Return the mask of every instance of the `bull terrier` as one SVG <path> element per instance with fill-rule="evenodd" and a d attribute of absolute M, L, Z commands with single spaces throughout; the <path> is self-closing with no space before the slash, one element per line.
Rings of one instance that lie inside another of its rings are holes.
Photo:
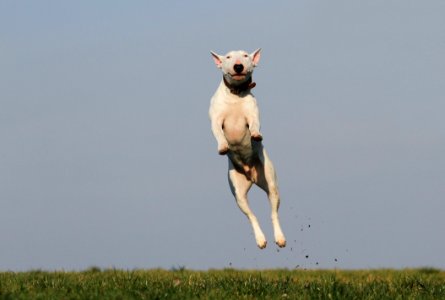
<path fill-rule="evenodd" d="M 224 55 L 210 52 L 217 67 L 222 70 L 223 76 L 221 83 L 211 99 L 209 114 L 212 132 L 217 142 L 219 155 L 228 155 L 228 176 L 230 188 L 241 211 L 246 215 L 252 226 L 257 245 L 261 249 L 266 247 L 267 241 L 256 217 L 249 207 L 247 194 L 254 183 L 267 193 L 271 207 L 271 216 L 274 233 L 275 243 L 280 247 L 285 247 L 286 241 L 279 222 L 278 211 L 280 201 L 276 173 L 273 165 L 262 143 L 263 138 L 260 130 L 259 111 L 256 100 L 250 90 L 256 85 L 252 80 L 253 69 L 259 64 L 261 48 L 250 54 L 244 51 L 232 51 Z"/>

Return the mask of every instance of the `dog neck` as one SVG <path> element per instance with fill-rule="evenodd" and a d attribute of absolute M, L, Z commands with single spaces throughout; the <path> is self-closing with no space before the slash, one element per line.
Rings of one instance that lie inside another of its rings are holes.
<path fill-rule="evenodd" d="M 223 81 L 225 85 L 230 91 L 232 94 L 239 95 L 245 92 L 248 92 L 256 86 L 256 82 L 252 82 L 252 78 L 250 76 L 248 80 L 238 85 L 234 85 L 229 83 L 223 75 Z"/>

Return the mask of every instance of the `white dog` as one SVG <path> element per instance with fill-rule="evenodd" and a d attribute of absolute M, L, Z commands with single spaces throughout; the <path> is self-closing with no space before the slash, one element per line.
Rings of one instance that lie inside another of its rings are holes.
<path fill-rule="evenodd" d="M 274 231 L 275 242 L 280 247 L 285 247 L 286 241 L 279 222 L 278 211 L 280 201 L 275 171 L 273 165 L 262 144 L 262 136 L 260 132 L 259 112 L 256 101 L 250 90 L 256 85 L 252 80 L 252 73 L 254 68 L 260 60 L 260 48 L 249 55 L 246 51 L 232 51 L 223 56 L 212 52 L 211 53 L 216 64 L 223 72 L 223 79 L 211 100 L 209 112 L 211 123 L 212 131 L 217 141 L 219 154 L 228 156 L 229 166 L 228 174 L 230 187 L 240 209 L 250 220 L 258 247 L 262 249 L 266 247 L 267 242 L 256 217 L 251 210 L 248 204 L 247 194 L 253 183 L 257 185 L 266 192 L 270 201 L 272 222 Z"/>

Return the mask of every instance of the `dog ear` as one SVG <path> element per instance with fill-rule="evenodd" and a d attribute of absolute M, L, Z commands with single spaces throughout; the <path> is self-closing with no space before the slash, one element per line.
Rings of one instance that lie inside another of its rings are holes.
<path fill-rule="evenodd" d="M 254 64 L 254 66 L 258 66 L 257 65 L 259 62 L 261 54 L 260 51 L 261 53 L 261 48 L 258 48 L 258 49 L 251 53 L 250 55 Z"/>
<path fill-rule="evenodd" d="M 223 67 L 221 66 L 222 62 L 222 57 L 214 52 L 212 51 L 210 51 L 215 63 L 218 68 L 219 68 Z"/>

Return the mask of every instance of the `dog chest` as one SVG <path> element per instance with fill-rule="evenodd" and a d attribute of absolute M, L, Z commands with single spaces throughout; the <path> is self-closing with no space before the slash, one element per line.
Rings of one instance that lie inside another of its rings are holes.
<path fill-rule="evenodd" d="M 245 139 L 246 135 L 250 138 L 250 133 L 248 129 L 248 124 L 247 120 L 248 110 L 243 103 L 237 103 L 235 104 L 231 104 L 226 106 L 226 110 L 224 114 L 223 129 L 224 133 L 229 144 L 236 144 L 241 143 Z"/>

